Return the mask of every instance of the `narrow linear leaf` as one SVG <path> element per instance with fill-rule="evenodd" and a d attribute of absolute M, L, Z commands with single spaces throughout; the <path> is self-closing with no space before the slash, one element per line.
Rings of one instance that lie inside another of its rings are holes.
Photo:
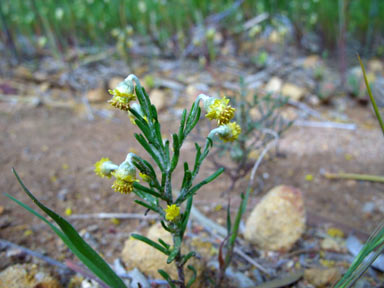
<path fill-rule="evenodd" d="M 158 241 L 160 244 L 164 246 L 164 249 L 165 247 L 168 251 L 171 246 L 165 242 L 160 238 L 159 237 Z"/>
<path fill-rule="evenodd" d="M 158 209 L 155 207 L 149 204 L 139 200 L 135 200 L 135 204 L 136 203 L 146 208 L 147 209 L 148 209 L 157 213 L 158 213 Z"/>
<path fill-rule="evenodd" d="M 137 182 L 134 182 L 133 184 L 134 188 L 135 188 L 142 191 L 142 192 L 147 193 L 153 196 L 161 199 L 166 200 L 166 198 L 162 197 L 164 196 L 160 194 L 149 188 L 142 185 Z"/>
<path fill-rule="evenodd" d="M 193 187 L 187 192 L 184 198 L 181 202 L 183 202 L 186 198 L 191 196 L 195 194 L 201 187 L 211 182 L 224 172 L 224 168 L 221 168 L 219 169 L 211 175 Z"/>
<path fill-rule="evenodd" d="M 162 162 L 156 153 L 150 145 L 145 139 L 142 135 L 136 134 L 135 133 L 135 137 L 137 140 L 150 155 L 154 160 L 161 170 L 163 170 L 163 164 Z"/>
<path fill-rule="evenodd" d="M 92 271 L 94 271 L 91 267 L 95 264 L 87 258 L 78 250 L 76 248 L 72 243 L 70 239 L 59 229 L 56 226 L 51 223 L 43 216 L 26 204 L 23 203 L 6 193 L 5 192 L 5 196 L 9 198 L 25 209 L 39 218 L 47 224 L 54 231 L 57 236 L 59 236 L 68 247 L 80 260 L 86 266 Z M 101 280 L 107 283 L 108 279 L 105 279 L 103 275 L 99 275 L 95 272 L 93 273 L 98 276 Z M 94 268 L 97 269 L 97 267 Z"/>
<path fill-rule="evenodd" d="M 126 287 L 122 280 L 121 280 L 104 260 L 86 243 L 69 222 L 45 206 L 35 198 L 33 194 L 29 191 L 20 178 L 14 168 L 12 173 L 14 173 L 19 183 L 22 187 L 24 191 L 32 200 L 37 206 L 51 217 L 59 226 L 68 239 L 74 249 L 74 253 L 77 252 L 76 256 L 78 256 L 88 268 L 103 280 L 104 282 L 112 287 Z"/>
<path fill-rule="evenodd" d="M 183 215 L 182 223 L 181 228 L 181 237 L 183 237 L 186 230 L 190 215 L 192 207 L 193 201 L 193 197 L 189 197 L 187 201 L 187 203 L 184 214 Z"/>
<path fill-rule="evenodd" d="M 176 288 L 176 286 L 173 282 L 171 278 L 168 273 L 167 274 L 164 270 L 160 269 L 159 268 L 158 273 L 167 281 L 171 288 Z"/>
<path fill-rule="evenodd" d="M 168 256 L 170 254 L 169 250 L 159 244 L 148 238 L 144 236 L 137 234 L 133 233 L 135 234 L 131 234 L 132 237 L 145 243 L 149 245 L 163 253 Z"/>
<path fill-rule="evenodd" d="M 196 252 L 192 251 L 190 252 L 186 255 L 183 257 L 182 262 L 182 266 L 184 266 L 190 258 L 194 257 L 196 256 Z"/>
<path fill-rule="evenodd" d="M 191 278 L 188 282 L 186 286 L 188 288 L 192 286 L 196 279 L 197 275 L 196 269 L 191 265 L 188 265 L 187 268 L 193 272 L 193 274 Z"/>

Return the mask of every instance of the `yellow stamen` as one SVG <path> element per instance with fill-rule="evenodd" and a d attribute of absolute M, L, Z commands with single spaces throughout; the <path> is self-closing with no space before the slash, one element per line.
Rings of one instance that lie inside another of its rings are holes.
<path fill-rule="evenodd" d="M 117 177 L 112 186 L 112 187 L 116 192 L 120 192 L 122 194 L 128 194 L 132 192 L 133 190 L 133 183 L 137 181 L 138 180 L 134 177 L 130 175 L 127 175 L 127 176 L 123 178 L 119 178 Z M 115 172 L 113 175 L 116 177 Z"/>

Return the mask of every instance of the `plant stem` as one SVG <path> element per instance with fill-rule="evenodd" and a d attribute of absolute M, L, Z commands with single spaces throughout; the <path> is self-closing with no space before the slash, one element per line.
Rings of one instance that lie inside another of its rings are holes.
<path fill-rule="evenodd" d="M 366 174 L 346 173 L 335 173 L 337 174 L 331 173 L 325 173 L 324 176 L 329 179 L 348 179 L 364 181 L 368 181 L 384 183 L 384 176 L 372 175 Z"/>
<path fill-rule="evenodd" d="M 179 252 L 175 259 L 176 263 L 177 271 L 178 275 L 178 279 L 179 287 L 181 288 L 185 288 L 185 278 L 183 266 L 184 264 L 182 262 L 181 251 L 179 251 Z"/>
<path fill-rule="evenodd" d="M 367 86 L 367 91 L 369 95 L 371 101 L 377 118 L 383 133 L 384 135 L 384 123 L 382 119 L 377 105 L 370 88 L 366 74 L 365 68 L 361 60 L 359 55 L 357 55 L 363 74 L 366 86 Z"/>

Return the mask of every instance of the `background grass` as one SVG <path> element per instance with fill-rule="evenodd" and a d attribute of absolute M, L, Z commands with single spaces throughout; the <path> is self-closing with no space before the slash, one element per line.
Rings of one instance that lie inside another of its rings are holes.
<path fill-rule="evenodd" d="M 154 43 L 162 49 L 167 49 L 170 42 L 178 42 L 178 46 L 185 47 L 187 42 L 192 39 L 192 28 L 199 26 L 206 27 L 208 16 L 218 14 L 232 7 L 236 1 L 224 0 L 206 1 L 194 0 L 62 0 L 1 0 L 0 5 L 0 14 L 2 26 L 0 37 L 4 43 L 14 42 L 15 49 L 22 50 L 26 44 L 36 47 L 48 47 L 52 51 L 61 52 L 73 46 L 87 46 L 102 47 L 107 44 L 114 44 L 117 40 L 110 34 L 115 28 L 124 29 L 128 26 L 133 27 L 134 34 Z M 383 40 L 384 20 L 380 15 L 384 15 L 384 0 L 292 0 L 288 1 L 270 0 L 246 0 L 238 2 L 242 4 L 220 23 L 220 29 L 230 32 L 241 31 L 241 26 L 245 21 L 265 12 L 272 16 L 268 21 L 263 22 L 262 26 L 271 25 L 277 19 L 290 19 L 279 24 L 283 26 L 292 26 L 296 40 L 300 42 L 301 38 L 305 33 L 312 32 L 320 36 L 323 48 L 331 49 L 337 46 L 341 27 L 344 23 L 347 37 L 361 43 L 360 47 L 367 47 L 367 51 L 380 54 L 384 53 L 384 44 Z"/>

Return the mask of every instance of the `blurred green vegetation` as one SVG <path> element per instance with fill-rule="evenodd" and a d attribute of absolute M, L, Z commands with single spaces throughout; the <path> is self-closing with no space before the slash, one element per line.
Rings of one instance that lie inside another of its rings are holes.
<path fill-rule="evenodd" d="M 2 42 L 14 42 L 16 48 L 21 47 L 26 40 L 36 48 L 47 47 L 57 52 L 65 51 L 68 47 L 79 46 L 90 46 L 98 47 L 108 44 L 116 44 L 119 39 L 113 36 L 112 31 L 123 31 L 128 27 L 132 27 L 134 31 L 132 37 L 140 36 L 149 42 L 154 43 L 161 49 L 168 49 L 171 43 L 177 42 L 176 46 L 181 50 L 194 40 L 190 29 L 197 26 L 209 28 L 209 16 L 220 14 L 232 7 L 231 13 L 220 22 L 220 29 L 232 33 L 238 33 L 242 31 L 242 25 L 248 20 L 264 12 L 272 16 L 261 24 L 264 29 L 266 25 L 271 25 L 275 19 L 284 18 L 290 21 L 281 21 L 279 25 L 292 27 L 294 39 L 299 43 L 304 33 L 313 32 L 320 36 L 323 48 L 330 49 L 336 47 L 343 26 L 348 38 L 360 42 L 359 48 L 364 47 L 371 49 L 378 38 L 382 41 L 384 28 L 384 1 L 378 0 L 258 0 L 233 1 L 227 0 L 204 1 L 200 0 L 43 0 L 1 0 L 0 5 L 0 21 L 2 28 L 0 35 Z M 383 50 L 383 42 L 375 48 L 376 52 Z M 233 3 L 240 3 L 238 7 Z M 19 40 L 23 35 L 23 41 Z"/>

